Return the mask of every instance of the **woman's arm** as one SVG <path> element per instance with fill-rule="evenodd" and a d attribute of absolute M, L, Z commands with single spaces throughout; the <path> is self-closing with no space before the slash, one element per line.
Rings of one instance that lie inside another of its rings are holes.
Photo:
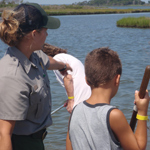
<path fill-rule="evenodd" d="M 11 136 L 15 125 L 15 121 L 0 120 L 0 150 L 12 150 Z"/>
<path fill-rule="evenodd" d="M 72 72 L 72 68 L 68 65 L 70 64 L 66 64 L 62 62 L 59 62 L 55 60 L 50 56 L 48 56 L 50 61 L 50 65 L 48 69 L 49 70 L 60 70 L 64 69 L 65 70 L 60 73 L 65 74 L 67 70 L 71 70 Z M 67 66 L 65 66 L 65 65 L 66 65 Z M 66 67 L 66 70 L 65 68 Z"/>

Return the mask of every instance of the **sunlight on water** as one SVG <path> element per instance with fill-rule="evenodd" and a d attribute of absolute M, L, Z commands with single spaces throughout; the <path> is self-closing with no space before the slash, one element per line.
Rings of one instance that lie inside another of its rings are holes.
<path fill-rule="evenodd" d="M 119 28 L 116 25 L 116 21 L 124 17 L 135 16 L 135 17 L 144 16 L 149 16 L 149 13 L 143 13 L 137 14 L 116 14 L 98 15 L 64 16 L 57 16 L 61 22 L 61 27 L 56 30 L 48 30 L 48 36 L 46 42 L 54 45 L 59 47 L 67 49 L 69 54 L 71 54 L 79 59 L 84 63 L 85 58 L 88 52 L 96 48 L 101 47 L 107 46 L 114 50 L 118 52 L 122 62 L 123 72 L 120 85 L 119 90 L 116 96 L 112 99 L 112 104 L 116 106 L 121 110 L 122 110 L 126 117 L 129 123 L 131 118 L 133 106 L 134 96 L 134 91 L 139 90 L 140 86 L 146 66 L 150 64 L 150 29 Z M 48 128 L 48 135 L 44 141 L 46 150 L 65 150 L 65 142 L 68 123 L 69 115 L 64 107 L 63 108 L 53 115 L 53 125 Z M 52 110 L 54 110 L 63 104 L 67 97 L 63 88 L 59 84 L 56 80 L 54 75 L 52 71 L 48 71 L 50 81 L 52 97 Z M 4 55 L 7 46 L 0 41 L 0 58 Z M 150 129 L 148 131 L 148 137 L 147 150 L 150 150 Z M 150 128 L 150 123 L 148 121 L 148 127 Z M 150 84 L 147 89 L 150 90 Z M 148 113 L 150 117 L 150 109 Z"/>
<path fill-rule="evenodd" d="M 112 104 L 116 106 L 123 111 L 129 123 L 131 118 L 133 109 L 134 93 L 135 90 L 139 90 L 140 85 L 143 77 L 144 71 L 146 66 L 150 64 L 150 47 L 149 43 L 150 39 L 149 29 L 120 28 L 116 27 L 116 21 L 124 17 L 133 16 L 137 17 L 142 16 L 149 16 L 149 13 L 143 13 L 141 14 L 120 14 L 98 15 L 74 16 L 59 16 L 61 23 L 61 27 L 57 30 L 48 30 L 49 35 L 47 41 L 47 42 L 60 47 L 67 49 L 69 53 L 80 59 L 84 64 L 85 57 L 87 53 L 96 48 L 101 47 L 108 46 L 112 49 L 118 52 L 122 62 L 123 69 L 123 73 L 121 78 L 121 82 L 119 90 L 116 96 L 112 99 Z M 48 148 L 57 149 L 58 147 L 65 150 L 65 142 L 67 127 L 67 121 L 64 116 L 66 113 L 65 108 L 58 113 L 58 121 L 54 116 L 54 125 L 48 129 L 53 129 L 54 135 L 52 135 L 56 138 L 51 137 L 49 140 L 49 144 Z M 60 95 L 60 99 L 58 100 L 54 99 L 57 94 L 53 96 L 53 104 L 59 106 L 56 104 L 62 100 L 65 96 L 64 94 Z M 149 136 L 147 150 L 150 149 L 150 135 L 148 132 L 148 138 Z M 61 125 L 61 131 L 58 126 L 62 121 L 66 124 Z M 56 78 L 52 74 L 51 80 Z M 62 144 L 60 147 L 55 144 Z M 55 90 L 52 86 L 52 91 Z M 59 133 L 56 131 L 60 131 Z"/>

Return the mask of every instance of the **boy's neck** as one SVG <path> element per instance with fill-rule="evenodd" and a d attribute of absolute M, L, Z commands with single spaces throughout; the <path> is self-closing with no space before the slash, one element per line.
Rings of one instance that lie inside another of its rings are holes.
<path fill-rule="evenodd" d="M 100 86 L 97 88 L 92 88 L 92 92 L 91 97 L 86 101 L 90 104 L 92 104 L 103 103 L 110 104 L 111 99 L 114 97 L 118 89 L 118 85 L 120 84 L 116 84 L 116 77 L 113 78 L 113 79 L 105 84 Z"/>
<path fill-rule="evenodd" d="M 94 88 L 92 91 L 91 97 L 86 101 L 87 103 L 91 104 L 95 105 L 93 104 L 101 103 L 105 103 L 110 104 L 110 103 L 112 96 L 112 89 L 111 88 L 107 88 L 107 89 L 99 87 L 100 88 Z"/>
<path fill-rule="evenodd" d="M 105 84 L 101 85 L 97 88 L 94 88 L 90 87 L 92 88 L 92 92 L 91 96 L 86 102 L 90 104 L 94 104 L 92 105 L 99 103 L 103 103 L 110 104 L 111 99 L 114 97 L 118 90 L 119 85 L 120 81 L 120 75 L 116 75 L 114 78 Z"/>

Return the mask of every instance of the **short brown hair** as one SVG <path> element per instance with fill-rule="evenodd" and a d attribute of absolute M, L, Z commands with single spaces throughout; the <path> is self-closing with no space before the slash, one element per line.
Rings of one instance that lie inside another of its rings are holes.
<path fill-rule="evenodd" d="M 67 53 L 67 50 L 60 48 L 57 47 L 46 43 L 43 45 L 43 49 L 42 49 L 44 53 L 48 55 L 49 56 L 53 57 L 57 54 L 62 53 Z"/>
<path fill-rule="evenodd" d="M 102 48 L 99 48 L 92 51 L 88 54 L 85 60 L 85 71 L 86 77 L 88 82 L 91 87 L 96 88 L 100 86 L 101 85 L 105 84 L 109 81 L 113 79 L 116 76 L 114 75 L 120 74 L 121 76 L 122 71 L 122 67 L 121 62 L 117 53 L 117 52 L 114 51 L 106 47 Z"/>

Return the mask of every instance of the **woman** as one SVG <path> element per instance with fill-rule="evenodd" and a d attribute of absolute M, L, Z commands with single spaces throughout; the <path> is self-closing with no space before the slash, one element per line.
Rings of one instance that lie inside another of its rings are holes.
<path fill-rule="evenodd" d="M 49 57 L 39 50 L 43 45 L 47 36 L 47 29 L 55 29 L 59 27 L 60 23 L 58 19 L 47 16 L 45 12 L 38 4 L 34 3 L 24 3 L 26 4 L 21 4 L 14 9 L 14 11 L 4 11 L 2 15 L 3 22 L 0 25 L 0 37 L 4 42 L 10 46 L 7 50 L 6 54 L 0 61 L 0 67 L 1 71 L 0 78 L 0 141 L 0 149 L 5 150 L 44 150 L 43 140 L 46 134 L 46 128 L 52 124 L 52 120 L 50 115 L 51 109 L 51 96 L 50 92 L 49 81 L 46 71 L 47 69 L 52 70 L 54 69 L 62 71 L 64 74 L 67 70 L 71 70 L 70 66 L 66 64 L 55 61 L 53 58 Z"/>

